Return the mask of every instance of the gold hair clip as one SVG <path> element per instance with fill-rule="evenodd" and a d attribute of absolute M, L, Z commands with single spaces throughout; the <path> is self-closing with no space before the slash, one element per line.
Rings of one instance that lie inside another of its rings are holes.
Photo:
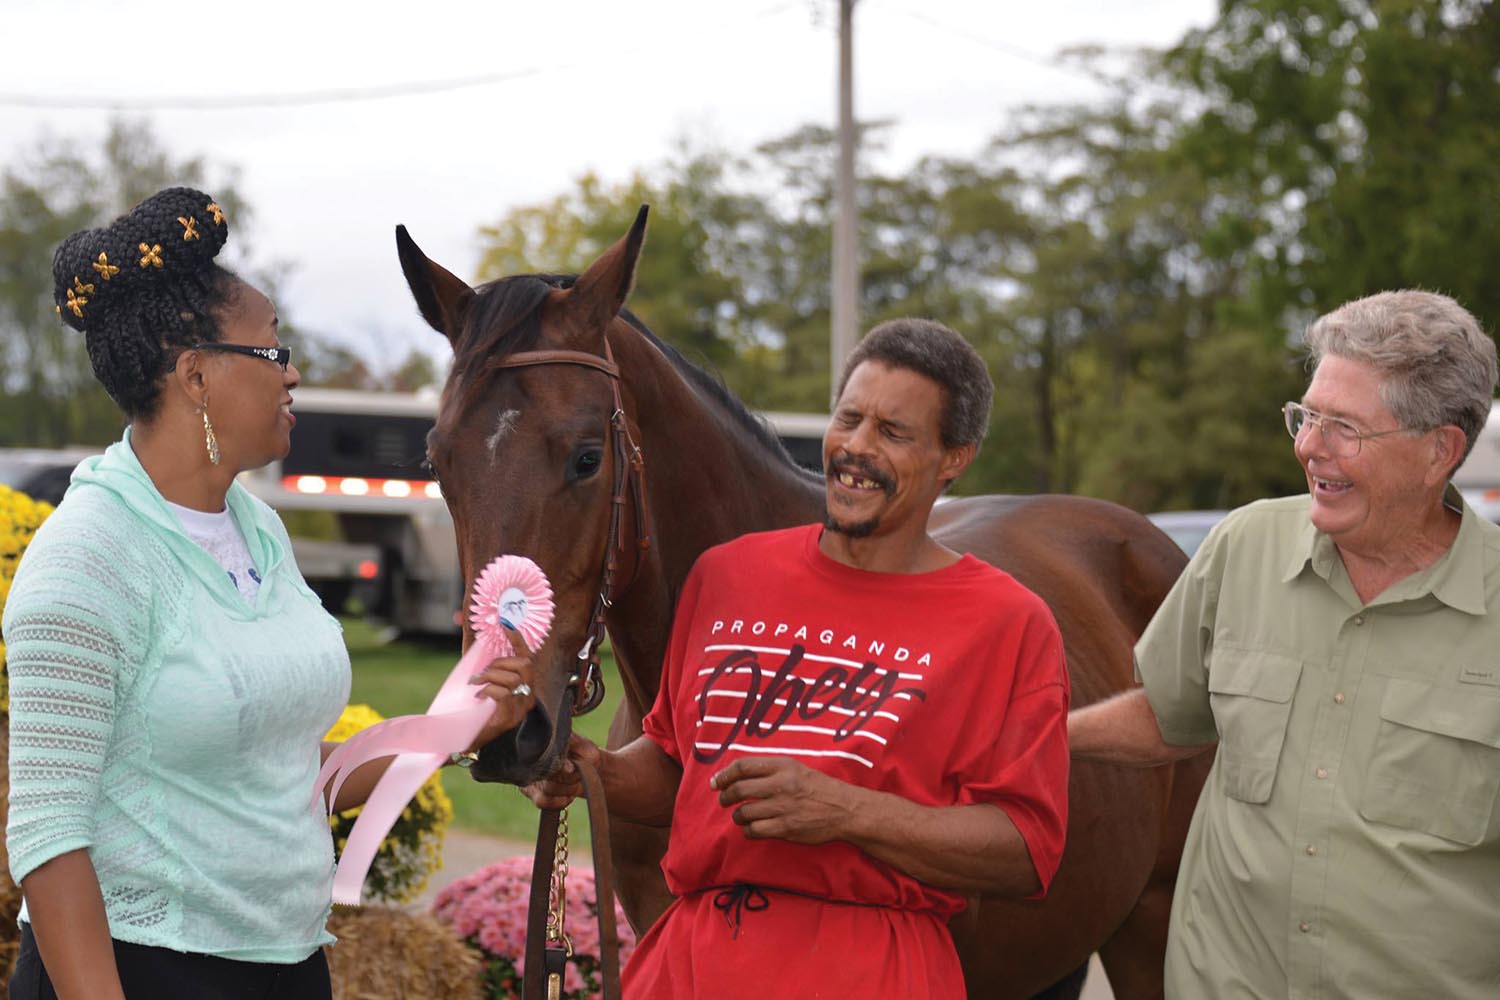
<path fill-rule="evenodd" d="M 75 294 L 74 290 L 70 288 L 67 291 L 67 306 L 79 319 L 83 318 L 83 307 L 90 301 L 84 296 Z"/>
<path fill-rule="evenodd" d="M 139 263 L 142 268 L 153 266 L 159 269 L 164 266 L 163 261 L 160 255 L 162 248 L 159 244 L 149 245 L 143 242 L 138 245 L 142 255 Z"/>
<path fill-rule="evenodd" d="M 223 225 L 225 216 L 219 205 L 215 202 L 211 202 L 206 206 L 206 210 L 212 215 L 215 225 Z"/>
<path fill-rule="evenodd" d="M 196 229 L 196 219 L 192 216 L 186 217 L 178 217 L 177 221 L 184 226 L 185 230 L 182 237 L 185 242 L 202 238 Z"/>
<path fill-rule="evenodd" d="M 86 284 L 81 282 L 80 278 L 75 275 L 74 284 L 75 290 L 81 295 L 93 295 L 96 287 L 92 284 Z"/>
<path fill-rule="evenodd" d="M 98 256 L 97 261 L 91 265 L 101 276 L 104 281 L 108 281 L 121 270 L 116 266 L 109 264 L 106 252 L 101 252 Z"/>

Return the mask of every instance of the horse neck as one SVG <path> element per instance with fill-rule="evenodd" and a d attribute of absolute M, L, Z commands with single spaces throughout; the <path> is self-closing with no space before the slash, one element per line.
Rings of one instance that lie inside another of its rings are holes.
<path fill-rule="evenodd" d="M 645 470 L 643 487 L 648 498 L 651 544 L 634 579 L 610 611 L 611 638 L 622 661 L 622 678 L 631 701 L 643 712 L 654 700 L 668 640 L 674 603 L 694 562 L 704 550 L 747 533 L 811 523 L 824 516 L 823 486 L 748 432 L 733 412 L 693 384 L 655 344 L 629 327 L 610 339 L 619 365 L 626 410 L 638 430 Z"/>

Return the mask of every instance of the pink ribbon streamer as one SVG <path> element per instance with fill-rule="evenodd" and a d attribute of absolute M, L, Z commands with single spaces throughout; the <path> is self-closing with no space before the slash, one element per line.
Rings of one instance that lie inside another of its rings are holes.
<path fill-rule="evenodd" d="M 363 882 L 384 839 L 421 785 L 456 752 L 472 746 L 494 711 L 494 703 L 468 681 L 496 657 L 512 655 L 511 643 L 500 627 L 507 607 L 515 618 L 515 624 L 532 649 L 539 648 L 546 636 L 554 609 L 550 585 L 536 563 L 523 557 L 508 555 L 495 558 L 475 581 L 471 619 L 475 640 L 450 673 L 425 714 L 388 719 L 357 733 L 332 751 L 317 776 L 311 806 L 316 807 L 326 786 L 329 812 L 347 778 L 363 764 L 387 757 L 395 757 L 371 792 L 347 840 L 335 873 L 332 897 L 336 904 L 359 905 Z"/>
<path fill-rule="evenodd" d="M 475 641 L 449 674 L 425 715 L 391 718 L 359 732 L 332 751 L 317 776 L 312 804 L 315 808 L 322 797 L 322 790 L 332 782 L 328 796 L 329 812 L 345 780 L 359 767 L 373 760 L 396 756 L 369 796 L 347 840 L 335 872 L 332 898 L 336 904 L 359 905 L 363 883 L 383 840 L 421 785 L 456 751 L 463 751 L 473 743 L 495 710 L 490 698 L 475 699 L 479 689 L 467 682 L 497 655 L 488 641 Z"/>

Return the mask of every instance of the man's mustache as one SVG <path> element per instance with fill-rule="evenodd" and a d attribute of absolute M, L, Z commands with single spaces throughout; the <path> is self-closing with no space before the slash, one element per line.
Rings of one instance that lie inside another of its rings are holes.
<path fill-rule="evenodd" d="M 826 475 L 830 478 L 846 473 L 875 482 L 889 497 L 895 493 L 895 484 L 893 480 L 867 460 L 847 454 L 831 458 Z"/>

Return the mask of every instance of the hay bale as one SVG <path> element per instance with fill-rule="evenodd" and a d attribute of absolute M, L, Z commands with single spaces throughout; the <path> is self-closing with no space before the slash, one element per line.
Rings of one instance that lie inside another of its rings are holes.
<path fill-rule="evenodd" d="M 327 927 L 340 941 L 325 949 L 329 962 L 335 1000 L 485 1000 L 481 982 L 483 963 L 479 954 L 456 938 L 449 929 L 430 917 L 390 907 L 374 906 L 354 908 L 335 907 Z"/>

